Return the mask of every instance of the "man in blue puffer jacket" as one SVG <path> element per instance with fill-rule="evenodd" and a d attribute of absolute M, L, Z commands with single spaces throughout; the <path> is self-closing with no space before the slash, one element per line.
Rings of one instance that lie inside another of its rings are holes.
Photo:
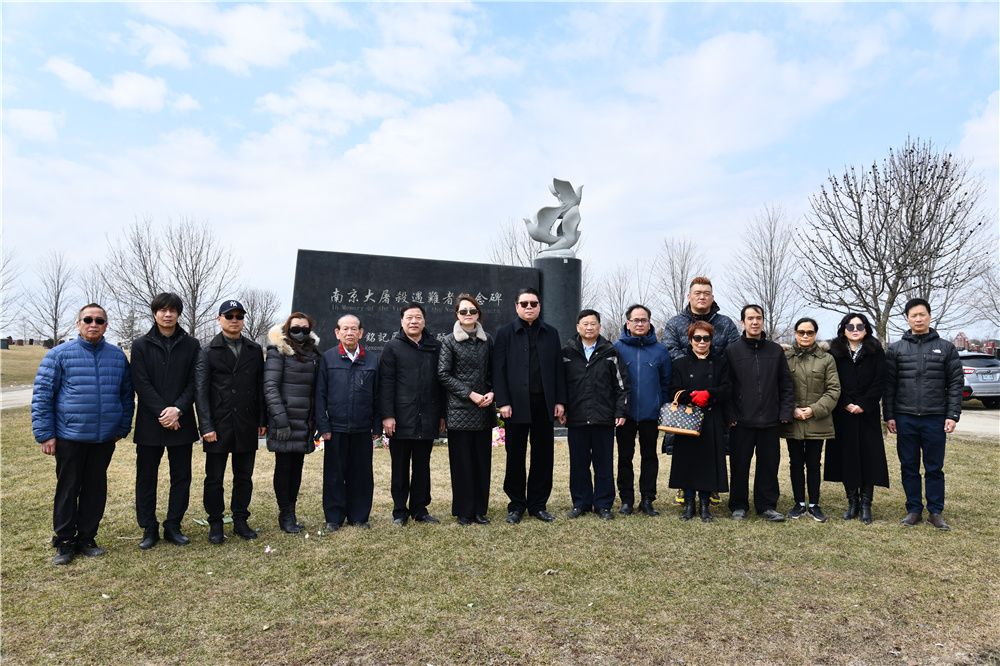
<path fill-rule="evenodd" d="M 623 333 L 614 345 L 627 371 L 631 388 L 626 422 L 617 428 L 618 462 L 617 483 L 621 504 L 619 512 L 624 515 L 632 514 L 635 499 L 633 461 L 636 435 L 638 434 L 640 451 L 640 499 L 639 510 L 651 517 L 660 514 L 651 504 L 656 498 L 656 485 L 658 473 L 657 443 L 659 414 L 662 404 L 670 400 L 669 391 L 671 383 L 671 360 L 667 348 L 657 341 L 649 309 L 643 305 L 635 304 L 628 308 Z"/>
<path fill-rule="evenodd" d="M 35 379 L 32 403 L 32 427 L 34 436 L 45 454 L 55 456 L 57 479 L 53 512 L 54 546 L 58 549 L 52 563 L 59 565 L 68 564 L 77 552 L 89 557 L 102 555 L 105 551 L 96 545 L 95 538 L 105 508 L 107 492 L 107 471 L 117 440 L 124 438 L 131 430 L 134 407 L 133 388 L 127 359 L 121 349 L 106 342 L 107 314 L 101 306 L 91 303 L 80 310 L 77 323 L 80 336 L 51 350 L 42 360 Z"/>

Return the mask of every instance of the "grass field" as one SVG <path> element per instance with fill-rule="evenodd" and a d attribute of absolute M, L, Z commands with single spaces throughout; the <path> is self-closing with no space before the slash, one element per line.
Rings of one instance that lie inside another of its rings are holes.
<path fill-rule="evenodd" d="M 387 451 L 375 451 L 376 491 L 373 530 L 344 529 L 333 535 L 319 535 L 321 454 L 307 457 L 299 515 L 309 526 L 309 539 L 279 533 L 270 480 L 273 456 L 259 453 L 251 522 L 262 534 L 254 543 L 231 538 L 221 547 L 207 544 L 207 530 L 190 521 L 202 516 L 200 484 L 203 455 L 196 450 L 191 510 L 184 526 L 194 543 L 182 548 L 164 543 L 145 553 L 136 548 L 140 535 L 133 516 L 134 446 L 121 444 L 111 465 L 109 508 L 98 539 L 108 555 L 58 568 L 49 564 L 54 463 L 29 440 L 27 408 L 2 413 L 2 659 L 4 663 L 421 663 L 809 663 L 838 664 L 997 663 L 1000 659 L 998 523 L 997 442 L 971 439 L 953 441 L 948 454 L 948 516 L 954 530 L 940 534 L 924 524 L 909 530 L 898 525 L 903 503 L 899 488 L 876 491 L 875 524 L 800 521 L 783 524 L 679 521 L 665 488 L 669 457 L 661 457 L 661 518 L 636 516 L 605 523 L 587 515 L 573 522 L 561 516 L 569 508 L 566 447 L 557 443 L 555 492 L 549 508 L 561 515 L 551 526 L 531 519 L 516 527 L 503 524 L 502 450 L 495 450 L 491 526 L 462 528 L 451 522 L 446 450 L 436 447 L 433 456 L 434 501 L 430 509 L 445 521 L 439 526 L 391 527 Z M 824 483 L 824 506 L 831 516 L 844 510 L 841 489 Z M 782 468 L 782 509 L 789 505 L 786 468 Z M 165 477 L 161 477 L 161 512 L 165 502 Z"/>
<path fill-rule="evenodd" d="M 29 386 L 33 383 L 38 366 L 42 358 L 48 350 L 38 345 L 31 346 L 13 347 L 6 350 L 0 350 L 0 383 L 3 387 L 20 386 Z"/>

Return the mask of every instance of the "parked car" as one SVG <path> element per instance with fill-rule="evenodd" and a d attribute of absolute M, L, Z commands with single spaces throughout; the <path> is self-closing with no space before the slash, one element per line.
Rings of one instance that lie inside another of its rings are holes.
<path fill-rule="evenodd" d="M 963 391 L 963 400 L 979 399 L 986 408 L 993 409 L 1000 407 L 1000 359 L 988 354 L 973 352 L 958 352 L 963 365 L 965 384 Z"/>

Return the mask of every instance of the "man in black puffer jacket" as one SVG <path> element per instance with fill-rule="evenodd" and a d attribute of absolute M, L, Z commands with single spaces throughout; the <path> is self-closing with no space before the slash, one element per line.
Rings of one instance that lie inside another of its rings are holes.
<path fill-rule="evenodd" d="M 411 516 L 416 522 L 439 523 L 438 519 L 427 512 L 431 500 L 430 459 L 433 440 L 444 428 L 444 396 L 437 374 L 441 344 L 425 331 L 425 311 L 419 303 L 405 303 L 401 310 L 401 329 L 384 347 L 379 364 L 379 409 L 385 434 L 390 438 L 391 474 L 391 491 L 393 499 L 393 523 L 400 526 L 405 525 Z"/>
<path fill-rule="evenodd" d="M 944 507 L 945 487 L 943 467 L 947 434 L 953 432 L 960 417 L 964 377 L 962 363 L 954 345 L 942 339 L 930 325 L 930 306 L 926 300 L 917 298 L 906 302 L 905 313 L 910 329 L 900 340 L 890 345 L 886 355 L 886 388 L 883 404 L 883 415 L 890 432 L 897 434 L 897 447 L 906 502 L 907 514 L 901 522 L 908 527 L 921 522 L 923 509 L 920 469 L 922 454 L 925 476 L 928 522 L 938 529 L 950 529 L 941 516 Z"/>
<path fill-rule="evenodd" d="M 776 510 L 779 497 L 778 470 L 780 461 L 779 424 L 792 422 L 794 409 L 794 384 L 784 351 L 779 345 L 763 338 L 763 309 L 758 305 L 746 305 L 740 313 L 745 333 L 736 343 L 728 346 L 725 353 L 730 369 L 733 399 L 729 403 L 731 480 L 729 507 L 735 520 L 744 520 L 749 509 L 749 472 L 752 459 L 756 452 L 757 462 L 754 480 L 754 507 L 757 514 L 772 522 L 784 522 L 784 516 Z"/>
<path fill-rule="evenodd" d="M 630 390 L 616 348 L 600 334 L 600 314 L 593 310 L 585 309 L 578 314 L 577 333 L 562 349 L 562 360 L 565 372 L 568 399 L 562 422 L 568 425 L 568 442 L 570 457 L 570 490 L 573 506 L 567 516 L 574 518 L 591 511 L 596 511 L 601 519 L 611 520 L 614 516 L 611 510 L 615 495 L 613 464 L 615 427 L 624 425 Z"/>

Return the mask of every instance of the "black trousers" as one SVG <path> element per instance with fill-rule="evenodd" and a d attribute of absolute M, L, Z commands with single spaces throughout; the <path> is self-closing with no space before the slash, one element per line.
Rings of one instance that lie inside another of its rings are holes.
<path fill-rule="evenodd" d="M 615 496 L 613 472 L 614 437 L 614 426 L 591 425 L 579 427 L 569 427 L 567 432 L 570 462 L 570 492 L 573 506 L 587 511 L 611 509 Z M 593 467 L 593 477 L 590 476 Z"/>
<path fill-rule="evenodd" d="M 749 475 L 751 463 L 755 453 L 757 457 L 753 488 L 755 512 L 760 514 L 769 509 L 776 509 L 779 496 L 778 471 L 780 460 L 780 445 L 777 426 L 761 428 L 753 428 L 737 425 L 730 430 L 730 462 L 731 474 L 729 508 L 732 512 L 738 509 L 749 511 Z"/>
<path fill-rule="evenodd" d="M 452 506 L 452 515 L 471 519 L 475 516 L 485 516 L 488 509 L 492 451 L 492 429 L 470 431 L 448 430 L 448 449 L 453 497 Z"/>
<path fill-rule="evenodd" d="M 507 456 L 504 483 L 504 490 L 509 499 L 508 511 L 536 513 L 545 509 L 552 490 L 554 454 L 553 414 L 549 412 L 543 395 L 533 394 L 531 398 L 531 424 L 508 423 L 505 428 Z M 525 461 L 528 451 L 529 434 L 531 439 L 530 462 L 530 473 L 526 474 Z"/>
<path fill-rule="evenodd" d="M 305 453 L 289 452 L 275 452 L 275 462 L 273 480 L 273 486 L 277 503 L 280 511 L 284 511 L 295 505 L 300 489 Z"/>
<path fill-rule="evenodd" d="M 430 461 L 433 439 L 413 440 L 391 439 L 389 443 L 391 462 L 391 493 L 393 501 L 393 519 L 422 516 L 428 514 L 427 507 L 431 503 Z"/>
<path fill-rule="evenodd" d="M 206 477 L 204 482 L 203 501 L 209 522 L 222 522 L 225 508 L 223 481 L 228 459 L 231 455 L 233 479 L 230 507 L 233 519 L 245 521 L 250 517 L 249 509 L 253 488 L 253 473 L 256 454 L 256 450 L 237 452 L 206 453 L 205 468 Z"/>
<path fill-rule="evenodd" d="M 105 510 L 107 495 L 107 471 L 115 449 L 115 442 L 95 443 L 81 442 L 59 439 L 56 443 L 55 455 L 56 463 L 56 484 L 53 513 L 54 544 L 89 540 L 95 537 Z"/>
<path fill-rule="evenodd" d="M 333 432 L 331 439 L 324 444 L 323 489 L 322 499 L 325 521 L 341 525 L 345 520 L 353 524 L 362 524 L 368 522 L 372 508 L 374 487 L 373 468 L 373 447 L 370 432 L 352 433 Z"/>
<path fill-rule="evenodd" d="M 159 465 L 165 449 L 168 456 L 170 485 L 167 514 L 163 524 L 178 529 L 189 504 L 192 475 L 192 443 L 187 445 L 163 446 L 137 445 L 136 472 L 136 512 L 138 525 L 143 528 L 158 528 L 156 512 Z"/>
<path fill-rule="evenodd" d="M 823 444 L 823 440 L 808 440 L 786 439 L 789 458 L 790 476 L 795 502 L 800 504 L 805 502 L 806 492 L 806 484 L 808 481 L 808 496 L 810 504 L 818 504 L 820 499 L 821 467 L 821 459 Z"/>
<path fill-rule="evenodd" d="M 659 433 L 656 421 L 635 421 L 627 418 L 624 424 L 616 429 L 618 454 L 617 473 L 617 486 L 621 504 L 635 505 L 633 460 L 635 449 L 635 439 L 638 434 L 640 454 L 640 470 L 639 483 L 640 497 L 651 501 L 656 499 L 656 487 L 659 466 L 656 448 Z"/>

